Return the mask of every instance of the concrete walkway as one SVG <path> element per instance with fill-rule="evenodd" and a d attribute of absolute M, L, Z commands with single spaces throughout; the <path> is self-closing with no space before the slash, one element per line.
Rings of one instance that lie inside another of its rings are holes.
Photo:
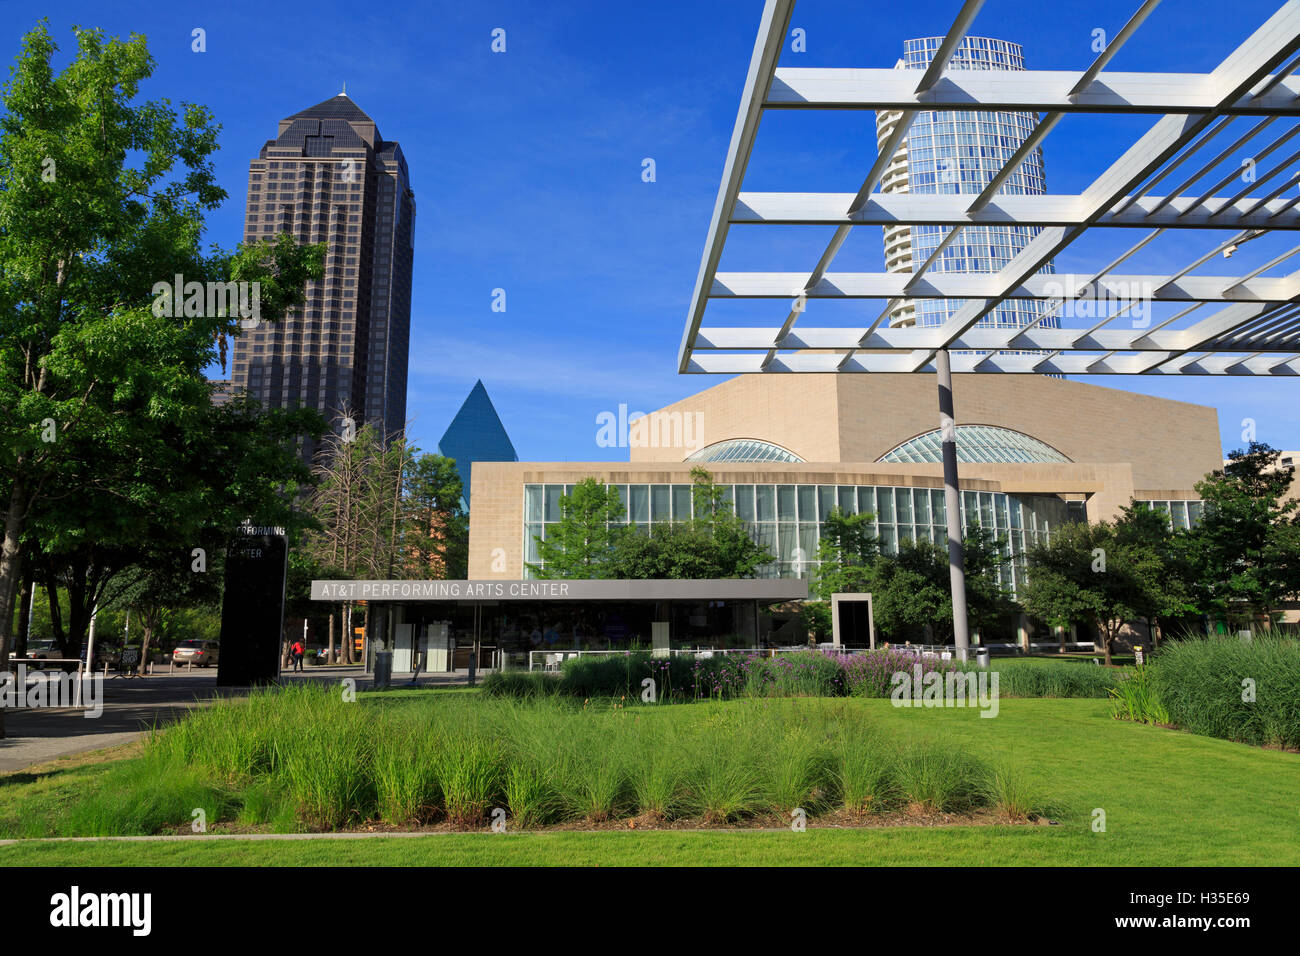
<path fill-rule="evenodd" d="M 103 711 L 98 718 L 87 718 L 82 710 L 70 708 L 5 709 L 5 737 L 0 740 L 0 773 L 9 773 L 70 755 L 122 745 L 134 741 L 154 727 L 165 725 L 197 706 L 204 706 L 218 696 L 243 696 L 245 689 L 216 688 L 216 669 L 177 669 L 169 675 L 165 664 L 158 673 L 142 677 L 108 677 L 103 686 Z M 355 679 L 358 691 L 371 689 L 371 679 L 360 666 L 334 666 L 326 667 L 306 667 L 302 673 L 285 672 L 281 677 L 286 685 L 304 682 L 336 685 L 345 678 Z M 453 686 L 466 683 L 466 672 L 420 676 L 417 687 Z M 394 674 L 390 689 L 408 688 L 410 675 Z"/>

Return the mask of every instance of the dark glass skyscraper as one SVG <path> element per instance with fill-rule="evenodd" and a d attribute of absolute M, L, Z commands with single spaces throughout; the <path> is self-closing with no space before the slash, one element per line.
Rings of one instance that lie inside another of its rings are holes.
<path fill-rule="evenodd" d="M 268 239 L 286 230 L 300 243 L 327 243 L 324 277 L 307 285 L 305 305 L 277 323 L 263 323 L 235 340 L 232 364 L 232 391 L 246 390 L 269 407 L 311 406 L 321 411 L 337 431 L 344 411 L 350 412 L 357 428 L 370 423 L 389 436 L 405 427 L 415 208 L 407 165 L 398 142 L 383 140 L 374 121 L 345 94 L 341 94 L 280 121 L 277 138 L 266 143 L 249 167 L 245 241 Z"/>

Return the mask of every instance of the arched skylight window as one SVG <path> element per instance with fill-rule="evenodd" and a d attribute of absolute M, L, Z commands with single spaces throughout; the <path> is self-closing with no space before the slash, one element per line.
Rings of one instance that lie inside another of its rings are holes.
<path fill-rule="evenodd" d="M 1070 459 L 1044 442 L 1025 434 L 1001 427 L 982 425 L 957 425 L 955 429 L 958 461 L 970 463 L 1069 463 Z M 880 458 L 880 462 L 915 462 L 936 463 L 942 461 L 941 432 L 937 429 L 902 443 Z"/>
<path fill-rule="evenodd" d="M 686 460 L 696 462 L 782 462 L 799 463 L 805 461 L 791 452 L 774 444 L 756 439 L 733 439 L 714 443 L 690 455 Z"/>

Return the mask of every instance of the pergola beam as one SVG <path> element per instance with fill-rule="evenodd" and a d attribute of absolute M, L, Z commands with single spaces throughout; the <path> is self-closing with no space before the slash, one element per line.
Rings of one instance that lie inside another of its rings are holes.
<path fill-rule="evenodd" d="M 1300 0 L 1288 0 L 1210 73 L 1122 73 L 1105 68 L 1157 3 L 1146 0 L 1086 72 L 948 69 L 983 0 L 966 0 L 927 70 L 778 69 L 794 0 L 767 0 L 679 354 L 680 371 L 705 373 L 792 372 L 903 373 L 935 369 L 935 353 L 948 349 L 952 373 L 1295 375 L 1300 371 L 1300 274 L 1265 275 L 1300 253 L 1294 241 L 1279 244 L 1232 275 L 1195 275 L 1252 238 L 1300 229 L 1300 198 L 1292 196 L 1300 151 L 1278 150 L 1300 131 L 1294 122 L 1275 128 L 1271 143 L 1260 135 L 1279 119 L 1300 117 Z M 860 109 L 900 112 L 856 193 L 760 192 L 740 189 L 762 112 L 765 108 Z M 974 193 L 876 192 L 920 110 L 1039 112 L 1045 115 L 1000 170 L 991 171 Z M 1007 183 L 1065 113 L 1165 113 L 1086 189 L 1076 195 L 1006 195 Z M 832 226 L 833 233 L 811 272 L 717 272 L 728 230 L 732 224 Z M 917 226 L 943 230 L 941 238 L 907 273 L 832 272 L 854 226 Z M 996 273 L 942 271 L 971 228 L 1021 226 L 1037 233 Z M 1142 237 L 1100 271 L 1068 276 L 1049 271 L 1052 261 L 1091 228 L 1140 228 Z M 1178 272 L 1129 266 L 1131 274 L 1110 274 L 1167 230 L 1221 230 Z M 703 326 L 710 299 L 793 299 L 783 320 L 760 328 Z M 807 327 L 809 301 L 879 299 L 883 309 L 838 327 Z M 911 299 L 961 302 L 941 325 L 891 329 L 886 324 L 893 308 Z M 997 328 L 985 320 L 1007 300 L 1038 300 L 1046 305 L 1029 325 Z M 1243 149 L 1257 162 L 1258 174 L 1228 186 L 1240 172 L 1226 169 Z M 1153 323 L 1150 308 L 1158 303 L 1189 303 L 1189 307 Z M 1244 132 L 1230 130 L 1237 116 L 1255 117 Z M 1199 321 L 1185 317 L 1206 304 L 1214 307 Z M 1058 313 L 1079 328 L 1055 328 Z"/>
<path fill-rule="evenodd" d="M 1222 115 L 1300 115 L 1300 78 L 1287 77 L 1262 96 L 1243 95 L 1222 105 L 1215 85 L 1206 74 L 1103 72 L 1078 94 L 1070 94 L 1083 75 L 1076 71 L 949 71 L 928 91 L 916 93 L 912 71 L 887 69 L 779 68 L 774 78 L 764 107 L 768 109 L 855 109 L 879 111 L 1009 111 L 1016 112 L 1192 114 L 1213 112 Z"/>
<path fill-rule="evenodd" d="M 1209 74 L 1210 85 L 1221 97 L 1217 110 L 1203 115 L 1169 115 L 1162 118 L 1080 195 L 1085 210 L 1084 225 L 1044 228 L 999 274 L 1008 290 L 1019 285 L 1023 280 L 1041 269 L 1136 186 L 1159 169 L 1210 124 L 1227 104 L 1235 103 L 1261 82 L 1268 81 L 1271 71 L 1300 49 L 1300 2 L 1291 0 Z M 968 303 L 943 325 L 950 342 L 995 309 L 1001 297 L 981 303 Z M 928 359 L 914 363 L 913 371 L 928 364 Z M 1274 91 L 1286 85 L 1284 81 L 1269 84 Z"/>
<path fill-rule="evenodd" d="M 1239 328 L 1243 339 L 1248 340 L 1252 349 L 1264 351 L 1295 351 L 1295 343 L 1284 340 L 1263 344 L 1243 327 L 1264 315 L 1263 306 L 1237 307 L 1214 334 L 1167 328 L 1154 331 L 1141 327 L 1066 329 L 1036 327 L 1027 329 L 974 327 L 949 344 L 953 350 L 1113 351 L 1151 353 L 1153 360 L 1169 352 L 1187 352 L 1199 347 L 1208 348 Z M 945 341 L 938 328 L 878 328 L 869 331 L 861 328 L 799 327 L 787 334 L 780 349 L 836 351 L 854 349 L 892 351 L 932 351 Z M 773 329 L 760 327 L 705 327 L 700 330 L 696 347 L 698 351 L 733 351 L 766 350 L 774 348 Z"/>
<path fill-rule="evenodd" d="M 1093 205 L 1082 195 L 995 195 L 978 208 L 972 207 L 970 194 L 938 195 L 912 193 L 874 193 L 853 212 L 847 211 L 855 195 L 847 193 L 807 193 L 741 192 L 727 220 L 732 224 L 763 224 L 837 226 L 935 225 L 939 226 L 978 225 L 1070 226 L 1086 224 L 1099 227 L 1177 228 L 1247 228 L 1300 229 L 1300 215 L 1287 198 L 1272 198 L 1264 202 L 1244 196 L 1232 204 L 1227 197 L 1145 196 L 1118 212 L 1104 211 L 1089 222 L 1087 214 Z"/>
<path fill-rule="evenodd" d="M 1289 377 L 1300 375 L 1300 357 L 1293 349 L 1285 354 L 1293 357 L 1284 360 L 1265 355 L 1243 361 L 1239 355 L 1220 355 L 1190 361 L 1174 370 L 1158 367 L 1140 374 L 1125 357 L 1107 359 L 1099 365 L 1096 355 L 1079 353 L 1058 355 L 1045 362 L 1041 355 L 980 355 L 951 352 L 952 374 L 970 373 L 976 371 L 1001 374 L 1114 375 L 1142 374 Z M 900 374 L 911 371 L 912 362 L 906 354 L 859 353 L 841 367 L 838 353 L 781 353 L 771 364 L 770 373 Z M 691 358 L 687 373 L 732 375 L 758 372 L 763 355 L 699 352 Z M 927 361 L 920 371 L 933 374 L 934 366 Z"/>
<path fill-rule="evenodd" d="M 1142 299 L 1166 302 L 1281 302 L 1291 300 L 1300 290 L 1292 277 L 1230 276 L 1109 275 L 1093 282 L 1089 276 L 1035 273 L 1013 288 L 1007 289 L 995 274 L 965 273 L 933 273 L 917 279 L 910 273 L 828 273 L 808 288 L 804 273 L 717 273 L 708 297 L 718 299 L 806 298 L 811 299 L 868 299 L 875 298 L 964 299 L 998 297 L 1006 299 L 1040 299 L 1057 296 L 1115 302 Z M 1297 253 L 1294 248 L 1276 261 Z"/>
<path fill-rule="evenodd" d="M 793 10 L 794 0 L 766 0 L 741 99 L 741 103 L 723 169 L 722 186 L 717 197 L 692 298 L 691 314 L 679 349 L 678 368 L 684 372 L 687 368 L 692 340 L 701 322 L 708 298 L 706 294 L 724 248 L 729 225 L 729 216 L 741 187 L 755 140 L 762 112 L 762 104 L 767 94 Z"/>

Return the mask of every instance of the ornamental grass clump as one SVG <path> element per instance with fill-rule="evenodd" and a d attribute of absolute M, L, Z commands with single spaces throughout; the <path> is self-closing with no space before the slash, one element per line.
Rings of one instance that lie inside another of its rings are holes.
<path fill-rule="evenodd" d="M 957 746 L 937 743 L 913 743 L 901 752 L 898 767 L 898 783 L 904 799 L 911 809 L 927 812 L 960 813 L 986 805 L 988 768 L 982 761 Z"/>
<path fill-rule="evenodd" d="M 1063 809 L 1045 797 L 1036 781 L 1019 765 L 1000 765 L 989 770 L 985 775 L 981 785 L 981 793 L 984 803 L 996 810 L 1010 822 L 1019 823 L 1062 815 Z"/>
<path fill-rule="evenodd" d="M 898 752 L 884 745 L 874 733 L 857 730 L 846 732 L 840 737 L 837 758 L 836 776 L 839 795 L 844 809 L 854 815 L 888 812 L 897 808 L 902 795 L 898 780 Z"/>
<path fill-rule="evenodd" d="M 288 788 L 304 817 L 311 823 L 333 829 L 373 817 L 377 811 L 377 794 L 374 767 L 374 751 L 377 738 L 373 715 L 353 705 L 343 705 L 332 713 L 329 722 L 308 723 L 293 729 L 292 736 L 283 747 L 283 772 Z"/>
<path fill-rule="evenodd" d="M 1139 665 L 1125 671 L 1116 684 L 1108 690 L 1112 701 L 1112 717 L 1129 721 L 1159 725 L 1168 725 L 1170 721 L 1169 713 L 1160 700 L 1154 684 L 1150 665 Z"/>
<path fill-rule="evenodd" d="M 791 812 L 877 814 L 914 806 L 953 814 L 981 806 L 980 764 L 937 744 L 886 745 L 864 722 L 862 703 L 770 696 L 783 680 L 786 694 L 814 685 L 842 666 L 835 656 L 800 653 L 783 663 L 727 661 L 732 686 L 757 685 L 763 694 L 737 700 L 630 707 L 606 697 L 576 701 L 566 696 L 520 699 L 474 694 L 379 697 L 348 703 L 334 688 L 308 687 L 256 693 L 246 700 L 220 702 L 152 735 L 142 758 L 131 763 L 120 786 L 89 795 L 66 813 L 86 833 L 157 832 L 189 826 L 191 809 L 203 807 L 211 824 L 226 819 L 283 832 L 373 825 L 483 827 L 497 808 L 504 809 L 512 829 L 569 823 L 642 825 L 691 818 L 712 826 L 756 819 L 788 826 Z M 1015 815 L 1018 800 L 1000 797 Z"/>
<path fill-rule="evenodd" d="M 557 675 L 539 671 L 494 671 L 485 676 L 482 683 L 483 693 L 488 696 L 523 699 L 552 697 L 561 692 L 561 678 Z"/>
<path fill-rule="evenodd" d="M 1166 709 L 1169 721 L 1193 733 L 1262 746 L 1300 750 L 1300 640 L 1263 633 L 1246 642 L 1237 637 L 1190 638 L 1166 643 L 1150 666 L 1153 690 Z"/>
<path fill-rule="evenodd" d="M 443 738 L 433 755 L 434 771 L 442 794 L 444 810 L 449 823 L 467 827 L 481 825 L 486 819 L 489 811 L 502 798 L 505 782 L 505 771 L 501 752 L 495 741 L 460 730 Z"/>
<path fill-rule="evenodd" d="M 401 823 L 422 824 L 433 821 L 443 808 L 443 795 L 439 777 L 437 755 L 440 744 L 438 729 L 431 720 L 407 720 L 383 735 L 377 743 L 374 761 L 374 772 L 378 813 L 386 821 Z"/>
<path fill-rule="evenodd" d="M 1004 697 L 1031 698 L 1106 698 L 1118 684 L 1120 679 L 1112 668 L 1100 667 L 1083 662 L 999 661 L 993 665 L 1000 675 L 1000 695 Z"/>
<path fill-rule="evenodd" d="M 548 825 L 560 817 L 562 803 L 549 773 L 535 763 L 509 766 L 505 782 L 505 798 L 510 817 L 516 827 L 526 828 Z"/>
<path fill-rule="evenodd" d="M 838 787 L 836 754 L 828 741 L 818 739 L 808 728 L 798 728 L 782 736 L 771 746 L 765 770 L 767 802 L 771 811 L 785 816 L 798 807 L 811 815 L 829 809 L 835 804 Z"/>

